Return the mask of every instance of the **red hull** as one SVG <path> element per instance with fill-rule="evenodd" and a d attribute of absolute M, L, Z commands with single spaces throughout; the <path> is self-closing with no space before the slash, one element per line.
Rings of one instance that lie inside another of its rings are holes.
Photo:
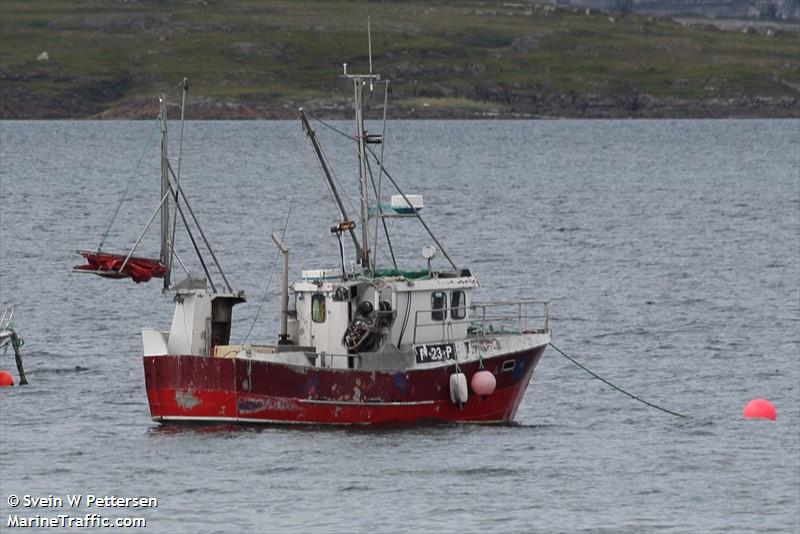
<path fill-rule="evenodd" d="M 454 422 L 505 423 L 513 419 L 537 364 L 544 350 L 542 346 L 523 352 L 484 359 L 484 367 L 496 375 L 497 387 L 493 394 L 482 397 L 471 392 L 468 401 L 460 408 L 450 401 L 449 378 L 454 366 L 400 372 L 386 372 L 303 367 L 243 359 L 225 359 L 184 355 L 144 356 L 145 379 L 151 414 L 156 421 L 218 421 L 250 423 L 351 424 L 405 423 L 428 420 Z M 460 365 L 469 382 L 478 368 L 477 362 Z"/>

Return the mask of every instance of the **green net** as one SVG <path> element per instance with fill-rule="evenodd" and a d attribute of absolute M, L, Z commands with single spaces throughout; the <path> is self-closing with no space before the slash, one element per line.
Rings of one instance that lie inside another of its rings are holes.
<path fill-rule="evenodd" d="M 394 269 L 386 269 L 382 270 L 377 270 L 374 274 L 375 278 L 396 277 L 402 277 L 413 280 L 417 279 L 428 278 L 429 274 L 428 270 L 413 271 L 409 271 Z"/>

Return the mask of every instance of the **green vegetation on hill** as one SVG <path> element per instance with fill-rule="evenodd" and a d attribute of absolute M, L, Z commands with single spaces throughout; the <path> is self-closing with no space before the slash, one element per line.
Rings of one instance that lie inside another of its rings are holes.
<path fill-rule="evenodd" d="M 367 70 L 366 18 L 372 18 L 374 68 L 393 82 L 393 101 L 399 114 L 410 116 L 714 116 L 737 115 L 798 116 L 800 89 L 800 43 L 797 32 L 747 33 L 681 25 L 668 20 L 637 16 L 610 17 L 604 14 L 519 3 L 462 1 L 412 2 L 207 0 L 190 2 L 87 0 L 30 1 L 2 0 L 0 14 L 0 117 L 149 117 L 155 114 L 154 96 L 189 77 L 194 117 L 288 117 L 299 104 L 331 116 L 345 113 L 347 93 L 340 79 L 341 62 L 348 62 L 351 73 Z M 46 50 L 49 60 L 36 60 Z"/>

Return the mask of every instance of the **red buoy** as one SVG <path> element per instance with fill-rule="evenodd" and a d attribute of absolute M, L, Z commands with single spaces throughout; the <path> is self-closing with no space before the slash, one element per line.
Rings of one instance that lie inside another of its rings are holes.
<path fill-rule="evenodd" d="M 761 418 L 773 420 L 776 420 L 776 411 L 772 403 L 764 399 L 754 399 L 747 403 L 743 410 L 743 416 L 746 418 Z"/>
<path fill-rule="evenodd" d="M 12 375 L 6 371 L 0 370 L 0 387 L 6 387 L 14 385 L 14 380 Z"/>

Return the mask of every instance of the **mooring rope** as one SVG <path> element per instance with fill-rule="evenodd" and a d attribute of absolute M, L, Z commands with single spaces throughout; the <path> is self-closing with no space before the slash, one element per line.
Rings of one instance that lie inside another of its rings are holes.
<path fill-rule="evenodd" d="M 614 389 L 646 405 L 674 416 L 684 418 L 688 416 L 675 412 L 647 401 L 635 395 L 612 383 L 606 379 L 592 371 L 551 343 L 548 343 L 552 348 L 571 362 L 595 378 L 600 380 Z"/>

